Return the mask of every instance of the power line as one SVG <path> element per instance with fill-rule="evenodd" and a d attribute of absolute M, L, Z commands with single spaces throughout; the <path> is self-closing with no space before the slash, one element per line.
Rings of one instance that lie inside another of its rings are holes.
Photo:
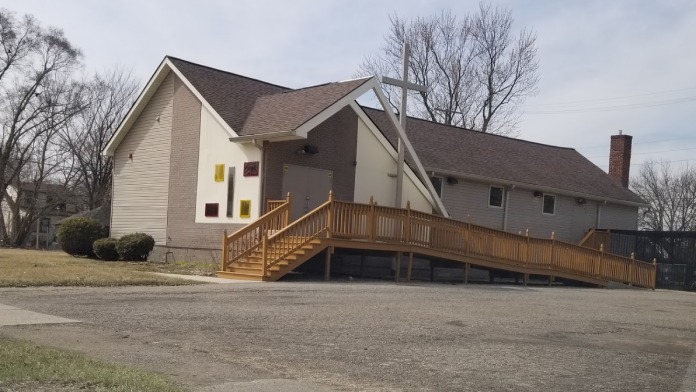
<path fill-rule="evenodd" d="M 654 151 L 642 152 L 632 153 L 632 155 L 643 155 L 659 153 L 674 152 L 683 151 L 696 150 L 696 147 L 689 147 L 691 148 L 675 149 L 670 150 Z M 609 158 L 609 155 L 602 155 L 604 156 L 586 157 L 589 159 Z"/>
<path fill-rule="evenodd" d="M 637 94 L 616 97 L 595 99 L 590 99 L 571 101 L 551 103 L 541 104 L 529 104 L 521 105 L 522 108 L 527 107 L 538 107 L 561 106 L 573 105 L 577 104 L 586 103 L 592 103 L 612 101 L 621 100 L 628 98 L 642 97 L 649 96 L 661 95 L 670 94 L 675 92 L 696 91 L 696 87 L 691 87 L 689 88 L 677 89 Z"/>
<path fill-rule="evenodd" d="M 689 137 L 684 137 L 668 139 L 663 139 L 643 141 L 640 141 L 632 143 L 634 145 L 646 144 L 651 143 L 661 143 L 671 141 L 680 141 L 685 140 L 696 139 L 696 136 Z M 583 146 L 579 147 L 575 147 L 575 149 L 584 149 L 603 148 L 607 148 L 609 144 L 603 144 L 601 145 Z"/>
<path fill-rule="evenodd" d="M 692 159 L 670 160 L 668 161 L 661 161 L 658 163 L 674 163 L 683 162 L 696 161 L 696 157 Z M 642 162 L 640 163 L 635 163 L 629 164 L 632 166 L 641 166 L 649 162 Z M 608 164 L 605 164 L 601 165 L 597 165 L 598 167 L 603 168 L 608 168 Z"/>
<path fill-rule="evenodd" d="M 601 107 L 587 108 L 568 109 L 548 110 L 528 110 L 522 112 L 525 114 L 565 114 L 578 113 L 601 112 L 638 109 L 662 106 L 678 104 L 692 102 L 696 101 L 696 96 L 691 96 L 689 97 L 677 98 L 669 100 L 619 105 Z"/>

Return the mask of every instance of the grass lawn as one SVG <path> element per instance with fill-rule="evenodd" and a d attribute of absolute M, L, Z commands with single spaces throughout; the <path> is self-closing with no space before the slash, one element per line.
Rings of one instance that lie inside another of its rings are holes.
<path fill-rule="evenodd" d="M 38 391 L 74 391 L 81 390 L 111 392 L 128 391 L 179 391 L 182 390 L 169 381 L 164 376 L 120 365 L 116 365 L 88 359 L 81 355 L 38 346 L 25 342 L 12 340 L 0 337 L 0 390 L 21 392 Z"/>
<path fill-rule="evenodd" d="M 61 251 L 41 251 L 33 250 L 0 248 L 0 287 L 47 286 L 114 286 L 137 285 L 180 285 L 197 284 L 197 282 L 169 278 L 155 275 L 147 272 L 163 272 L 184 274 L 207 273 L 212 273 L 213 263 L 176 263 L 170 264 L 146 263 L 107 262 L 73 257 Z"/>

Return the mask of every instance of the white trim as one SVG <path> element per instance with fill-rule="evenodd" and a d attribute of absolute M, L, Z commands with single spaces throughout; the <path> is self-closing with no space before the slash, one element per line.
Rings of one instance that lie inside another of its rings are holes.
<path fill-rule="evenodd" d="M 489 208 L 500 209 L 504 208 L 505 202 L 506 189 L 504 186 L 494 185 L 489 185 L 489 192 L 488 203 L 487 203 Z M 491 202 L 491 196 L 492 188 L 497 188 L 502 190 L 501 201 L 501 206 L 491 205 L 490 200 Z"/>
<path fill-rule="evenodd" d="M 359 117 L 381 144 L 389 153 L 391 157 L 395 160 L 398 158 L 398 152 L 391 144 L 360 106 L 354 100 L 350 105 Z M 418 189 L 422 193 L 427 197 L 429 202 L 437 209 L 437 206 L 429 192 L 427 188 L 408 165 L 406 167 L 405 173 Z"/>
<path fill-rule="evenodd" d="M 555 215 L 557 197 L 555 194 L 547 193 L 543 193 L 542 196 L 542 215 L 553 216 Z M 546 196 L 550 196 L 553 197 L 553 213 L 548 213 L 544 211 L 545 203 Z"/>
<path fill-rule="evenodd" d="M 103 155 L 109 156 L 113 156 L 117 147 L 130 130 L 133 124 L 169 72 L 173 71 L 177 76 L 202 104 L 202 106 L 208 109 L 213 117 L 220 123 L 225 131 L 232 137 L 238 137 L 236 133 L 221 117 L 175 66 L 168 57 L 165 57 L 145 87 L 141 92 L 138 98 L 126 115 L 106 146 L 102 152 Z"/>
<path fill-rule="evenodd" d="M 171 68 L 184 84 L 199 100 L 202 104 L 204 106 L 209 110 L 211 115 L 222 125 L 223 129 L 229 133 L 230 137 L 234 137 L 238 136 L 236 132 L 221 118 L 217 111 L 212 108 L 212 107 L 184 76 L 174 65 L 168 58 L 165 58 L 165 61 L 169 64 Z"/>
<path fill-rule="evenodd" d="M 147 83 L 132 106 L 122 120 L 118 127 L 101 153 L 105 156 L 114 156 L 115 150 L 126 135 L 135 121 L 137 117 L 142 111 L 147 103 L 152 97 L 163 81 L 170 70 L 169 65 L 165 58 L 160 64 Z M 143 101 L 147 96 L 147 102 Z"/>
<path fill-rule="evenodd" d="M 366 93 L 371 87 L 368 82 L 370 78 L 364 78 L 365 82 L 343 97 L 295 129 L 294 133 L 299 136 L 306 138 L 309 131 L 315 128 L 329 118 L 345 107 L 348 106 L 358 98 Z"/>
<path fill-rule="evenodd" d="M 382 91 L 379 82 L 373 77 L 368 83 L 372 85 L 373 90 L 385 112 L 388 116 L 398 132 L 400 137 L 403 141 L 407 151 L 411 154 L 419 174 L 421 178 L 437 205 L 437 209 L 444 217 L 449 217 L 445 207 L 437 193 L 429 180 L 429 178 L 413 147 L 404 130 L 389 106 L 388 100 Z"/>

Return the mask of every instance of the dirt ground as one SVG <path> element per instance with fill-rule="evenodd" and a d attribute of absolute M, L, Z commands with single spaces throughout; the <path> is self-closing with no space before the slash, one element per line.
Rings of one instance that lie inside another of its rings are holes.
<path fill-rule="evenodd" d="M 313 391 L 696 391 L 696 293 L 661 291 L 489 285 L 403 284 L 353 281 L 349 282 L 293 282 L 165 287 L 75 288 L 38 288 L 0 289 L 0 303 L 71 319 L 83 320 L 82 324 L 1 327 L 0 334 L 51 346 L 88 353 L 91 357 L 132 364 L 169 375 L 192 391 L 292 390 Z"/>

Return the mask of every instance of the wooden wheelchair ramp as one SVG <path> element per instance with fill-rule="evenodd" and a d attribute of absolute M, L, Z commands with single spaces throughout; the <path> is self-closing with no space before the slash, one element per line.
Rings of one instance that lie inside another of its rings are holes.
<path fill-rule="evenodd" d="M 221 277 L 261 281 L 275 281 L 324 250 L 330 253 L 336 248 L 399 252 L 409 259 L 409 267 L 414 254 L 429 257 L 434 257 L 481 267 L 512 271 L 527 275 L 539 275 L 564 278 L 604 286 L 613 282 L 654 289 L 656 274 L 655 263 L 648 263 L 553 239 L 544 239 L 509 233 L 413 210 L 379 206 L 375 203 L 363 204 L 335 200 L 331 194 L 327 202 L 293 222 L 289 222 L 290 199 L 269 202 L 269 212 L 251 224 L 230 235 L 224 234 L 221 269 L 217 275 Z"/>

